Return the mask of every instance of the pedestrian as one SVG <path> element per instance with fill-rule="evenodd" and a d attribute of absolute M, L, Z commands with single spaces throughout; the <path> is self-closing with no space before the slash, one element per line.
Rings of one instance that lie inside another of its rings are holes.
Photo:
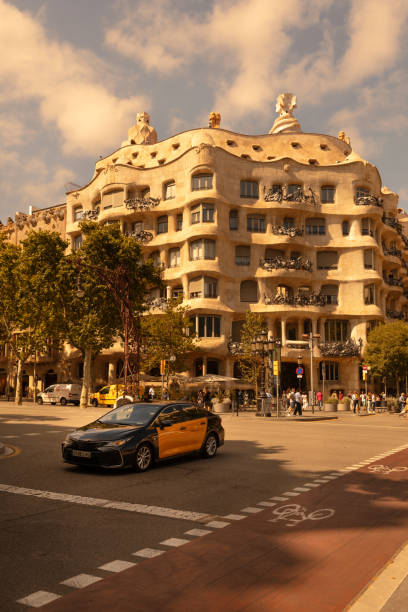
<path fill-rule="evenodd" d="M 211 410 L 212 405 L 211 404 L 211 395 L 209 391 L 205 388 L 204 387 L 203 394 L 203 399 L 204 405 L 207 410 Z"/>
<path fill-rule="evenodd" d="M 298 413 L 300 417 L 301 415 L 302 417 L 302 395 L 300 391 L 298 391 L 300 390 L 296 391 L 294 395 L 295 395 L 294 400 L 295 398 L 295 409 L 293 414 L 295 417 Z"/>
<path fill-rule="evenodd" d="M 358 393 L 354 392 L 353 393 L 351 399 L 352 399 L 353 411 L 353 412 L 355 415 L 358 410 Z"/>
<path fill-rule="evenodd" d="M 163 400 L 168 401 L 169 399 L 169 394 L 167 388 L 165 388 L 163 389 L 162 398 Z"/>
<path fill-rule="evenodd" d="M 317 403 L 319 411 L 321 411 L 323 407 L 323 396 L 321 391 L 319 389 L 316 394 Z"/>
<path fill-rule="evenodd" d="M 148 391 L 149 398 L 152 402 L 155 398 L 155 391 L 153 387 L 154 386 L 150 386 L 150 387 Z"/>
<path fill-rule="evenodd" d="M 289 393 L 289 415 L 290 415 L 294 414 L 295 406 L 295 390 L 293 389 L 291 389 Z"/>
<path fill-rule="evenodd" d="M 244 408 L 246 411 L 249 407 L 249 395 L 248 391 L 245 391 L 244 394 L 243 398 L 244 404 Z"/>
<path fill-rule="evenodd" d="M 341 391 L 340 390 L 338 396 L 339 402 L 341 402 L 344 396 L 344 393 Z"/>
<path fill-rule="evenodd" d="M 406 403 L 406 399 L 405 394 L 406 393 L 402 392 L 398 400 L 399 408 L 399 413 L 404 412 Z"/>
<path fill-rule="evenodd" d="M 203 406 L 203 394 L 202 390 L 199 390 L 197 394 L 197 403 L 200 408 Z"/>
<path fill-rule="evenodd" d="M 307 395 L 308 394 L 304 393 L 302 395 L 302 411 L 307 409 L 308 407 L 308 400 Z"/>

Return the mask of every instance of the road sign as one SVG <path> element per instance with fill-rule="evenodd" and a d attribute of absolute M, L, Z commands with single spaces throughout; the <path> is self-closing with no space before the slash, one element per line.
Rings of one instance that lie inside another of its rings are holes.
<path fill-rule="evenodd" d="M 367 365 L 363 365 L 362 368 L 363 371 L 367 371 L 368 370 L 368 366 Z"/>
<path fill-rule="evenodd" d="M 304 371 L 302 367 L 301 368 L 300 366 L 296 368 L 296 373 L 298 377 L 302 377 Z"/>

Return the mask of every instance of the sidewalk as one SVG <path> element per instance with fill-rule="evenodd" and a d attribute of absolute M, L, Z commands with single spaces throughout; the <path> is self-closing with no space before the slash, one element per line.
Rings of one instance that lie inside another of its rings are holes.
<path fill-rule="evenodd" d="M 190 609 L 196 612 L 299 612 L 340 612 L 353 603 L 406 542 L 408 531 L 408 444 L 403 450 L 341 470 L 325 477 L 259 504 L 265 507 L 252 509 L 253 514 L 241 520 L 230 520 L 218 529 L 189 541 L 162 542 L 163 548 L 172 548 L 160 556 L 140 562 L 134 557 L 135 566 L 63 597 L 43 607 L 48 612 L 89 612 L 93 611 L 148 612 L 183 612 Z M 379 612 L 374 603 L 369 612 Z"/>

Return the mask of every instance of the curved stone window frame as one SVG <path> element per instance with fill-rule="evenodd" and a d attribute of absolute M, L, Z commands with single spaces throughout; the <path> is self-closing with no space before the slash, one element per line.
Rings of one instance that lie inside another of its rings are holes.
<path fill-rule="evenodd" d="M 199 173 L 192 175 L 191 180 L 191 187 L 192 191 L 195 191 L 211 189 L 213 188 L 213 181 L 214 173 Z"/>
<path fill-rule="evenodd" d="M 176 183 L 173 179 L 172 181 L 165 182 L 163 190 L 164 200 L 168 200 L 173 199 L 176 197 Z"/>
<path fill-rule="evenodd" d="M 240 197 L 250 199 L 259 199 L 259 181 L 255 180 L 240 180 Z"/>
<path fill-rule="evenodd" d="M 157 234 L 159 234 L 168 233 L 168 215 L 162 215 L 157 218 Z"/>
<path fill-rule="evenodd" d="M 335 200 L 336 188 L 334 185 L 322 185 L 320 189 L 321 204 L 322 203 L 334 203 Z"/>
<path fill-rule="evenodd" d="M 259 293 L 258 282 L 252 279 L 249 279 L 241 281 L 240 286 L 240 302 L 251 303 L 258 303 L 259 299 Z"/>
<path fill-rule="evenodd" d="M 216 256 L 215 254 L 216 244 L 216 240 L 206 239 L 200 239 L 189 242 L 189 257 L 190 261 L 195 261 L 205 259 L 214 260 Z"/>
<path fill-rule="evenodd" d="M 310 217 L 306 219 L 305 226 L 305 231 L 306 235 L 326 235 L 326 219 L 323 217 Z"/>
<path fill-rule="evenodd" d="M 247 231 L 253 233 L 266 233 L 266 216 L 259 214 L 247 214 Z"/>

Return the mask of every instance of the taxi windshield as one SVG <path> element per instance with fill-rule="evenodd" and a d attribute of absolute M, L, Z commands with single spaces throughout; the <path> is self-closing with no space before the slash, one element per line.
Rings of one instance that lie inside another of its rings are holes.
<path fill-rule="evenodd" d="M 98 419 L 98 422 L 110 424 L 137 425 L 142 426 L 147 425 L 157 414 L 160 411 L 161 407 L 146 403 L 147 404 L 141 404 L 126 404 L 115 409 Z"/>

